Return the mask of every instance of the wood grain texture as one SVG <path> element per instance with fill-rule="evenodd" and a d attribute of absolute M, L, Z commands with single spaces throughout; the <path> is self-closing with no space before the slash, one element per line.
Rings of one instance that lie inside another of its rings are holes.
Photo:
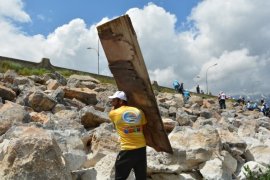
<path fill-rule="evenodd" d="M 137 107 L 143 110 L 148 122 L 146 127 L 145 134 L 147 145 L 153 147 L 157 151 L 161 151 L 171 153 L 173 152 L 167 135 L 165 131 L 156 101 L 152 88 L 147 70 L 137 39 L 136 34 L 134 30 L 130 19 L 128 15 L 125 15 L 101 25 L 97 27 L 99 37 L 109 64 L 109 67 L 115 79 L 118 89 L 126 92 L 128 99 L 128 105 Z"/>

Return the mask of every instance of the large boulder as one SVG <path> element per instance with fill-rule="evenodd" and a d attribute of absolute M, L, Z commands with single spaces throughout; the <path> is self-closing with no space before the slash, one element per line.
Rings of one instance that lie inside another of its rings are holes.
<path fill-rule="evenodd" d="M 40 91 L 36 91 L 30 95 L 29 98 L 29 104 L 34 110 L 38 112 L 45 111 L 51 111 L 57 103 L 56 101 L 51 98 L 51 97 Z"/>
<path fill-rule="evenodd" d="M 11 101 L 16 98 L 16 93 L 11 89 L 4 86 L 0 84 L 0 97 L 4 100 L 9 100 Z"/>
<path fill-rule="evenodd" d="M 263 144 L 252 147 L 248 148 L 245 153 L 246 157 L 248 161 L 255 161 L 265 166 L 266 166 L 270 165 L 270 147 L 266 145 L 261 145 Z"/>
<path fill-rule="evenodd" d="M 7 70 L 4 74 L 4 82 L 6 82 L 13 83 L 14 79 L 19 75 L 13 70 Z"/>
<path fill-rule="evenodd" d="M 75 98 L 88 105 L 93 105 L 97 104 L 97 93 L 94 91 L 87 88 L 70 88 L 64 87 L 63 89 L 65 93 L 65 95 L 64 97 L 71 99 Z"/>
<path fill-rule="evenodd" d="M 33 127 L 24 127 L 20 126 L 12 129 L 11 130 L 9 138 L 5 142 L 5 148 L 0 149 L 0 167 L 0 179 L 52 179 L 67 180 L 71 180 L 71 175 L 67 168 L 67 165 L 59 147 L 55 140 L 51 135 L 51 134 L 42 129 L 37 128 Z"/>
<path fill-rule="evenodd" d="M 87 169 L 89 167 L 93 167 L 98 161 L 106 155 L 109 154 L 114 154 L 120 151 L 120 146 L 119 137 L 114 129 L 113 124 L 103 123 L 97 128 L 84 134 L 82 140 L 90 153 L 88 155 L 87 160 L 84 165 Z"/>
<path fill-rule="evenodd" d="M 219 135 L 215 128 L 211 126 L 207 125 L 197 129 L 193 129 L 189 127 L 177 127 L 170 133 L 169 138 L 172 147 L 175 153 L 180 152 L 185 155 L 181 161 L 183 161 L 181 164 L 183 170 L 191 170 L 191 169 L 196 167 L 201 163 L 206 161 L 210 159 L 213 153 L 220 150 L 221 146 Z M 175 159 L 180 159 L 176 157 L 175 157 Z"/>
<path fill-rule="evenodd" d="M 209 160 L 212 156 L 214 152 L 218 152 L 220 148 L 220 140 L 217 131 L 213 128 L 209 126 L 204 127 L 199 129 L 193 129 L 187 126 L 183 127 L 176 126 L 174 130 L 169 134 L 169 140 L 173 149 L 173 154 L 169 154 L 162 152 L 157 152 L 151 148 L 147 146 L 148 171 L 149 174 L 165 173 L 168 174 L 178 174 L 184 171 L 192 171 L 192 169 L 196 169 L 200 164 Z"/>
<path fill-rule="evenodd" d="M 167 133 L 170 133 L 175 127 L 175 126 L 179 125 L 177 124 L 179 123 L 171 119 L 167 118 L 162 118 L 162 123 L 163 121 L 164 128 Z"/>
<path fill-rule="evenodd" d="M 0 106 L 0 135 L 4 134 L 13 124 L 20 123 L 28 123 L 30 120 L 30 116 L 28 112 L 26 111 L 24 107 L 14 103 L 7 101 L 4 105 Z"/>
<path fill-rule="evenodd" d="M 228 152 L 224 151 L 223 150 L 221 156 L 217 154 L 214 155 L 218 155 L 216 157 L 200 165 L 200 171 L 204 178 L 204 179 L 213 180 L 220 179 L 224 179 L 228 180 L 232 179 L 232 176 L 236 170 L 237 166 L 237 160 L 234 159 Z"/>
<path fill-rule="evenodd" d="M 105 122 L 110 122 L 110 120 L 108 116 L 108 113 L 97 111 L 99 110 L 95 110 L 95 108 L 91 106 L 87 106 L 82 109 L 81 109 L 80 113 L 80 117 L 82 125 L 86 128 L 96 127 Z"/>
<path fill-rule="evenodd" d="M 229 130 L 221 128 L 217 128 L 219 135 L 220 136 L 223 148 L 229 152 L 235 157 L 237 157 L 241 155 L 245 152 L 247 145 L 245 141 L 235 133 L 234 132 L 230 132 Z"/>

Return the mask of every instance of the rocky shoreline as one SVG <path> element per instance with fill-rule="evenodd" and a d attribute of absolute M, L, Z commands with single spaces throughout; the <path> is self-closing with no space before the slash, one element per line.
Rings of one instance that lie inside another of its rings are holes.
<path fill-rule="evenodd" d="M 14 71 L 10 70 L 0 75 L 0 95 L 1 99 L 0 108 L 0 179 L 114 179 L 114 163 L 119 147 L 118 137 L 108 117 L 110 107 L 107 97 L 118 89 L 113 85 L 100 83 L 97 79 L 87 76 L 72 75 L 67 79 L 57 72 L 41 76 L 31 76 L 25 77 L 17 75 Z M 258 111 L 244 111 L 242 107 L 232 102 L 227 102 L 227 110 L 220 110 L 216 99 L 206 99 L 193 95 L 188 103 L 184 105 L 181 94 L 169 93 L 163 93 L 155 91 L 157 101 L 164 125 L 174 152 L 173 155 L 157 151 L 147 146 L 148 174 L 148 179 L 156 180 L 219 179 L 245 179 L 244 166 L 248 165 L 252 171 L 266 171 L 270 161 L 270 119 Z M 135 179 L 131 172 L 129 179 Z"/>

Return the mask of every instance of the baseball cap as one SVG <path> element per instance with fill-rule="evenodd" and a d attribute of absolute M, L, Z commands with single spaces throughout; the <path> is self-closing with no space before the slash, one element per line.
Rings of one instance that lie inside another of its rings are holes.
<path fill-rule="evenodd" d="M 109 100 L 110 99 L 118 98 L 122 100 L 127 101 L 127 98 L 125 92 L 121 91 L 117 91 L 111 96 L 109 96 Z"/>

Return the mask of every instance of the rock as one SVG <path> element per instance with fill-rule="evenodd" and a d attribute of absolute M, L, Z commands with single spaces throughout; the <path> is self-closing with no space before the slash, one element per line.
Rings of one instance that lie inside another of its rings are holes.
<path fill-rule="evenodd" d="M 98 84 L 100 83 L 100 81 L 88 75 L 89 76 L 79 75 L 74 74 L 70 76 L 69 79 L 76 79 L 80 81 L 88 81 Z"/>
<path fill-rule="evenodd" d="M 84 180 L 96 180 L 97 172 L 94 168 L 87 168 L 89 169 L 85 169 L 72 171 L 72 175 L 73 179 Z"/>
<path fill-rule="evenodd" d="M 19 75 L 13 70 L 9 70 L 5 72 L 4 75 L 4 82 L 6 82 L 13 83 L 14 79 Z"/>
<path fill-rule="evenodd" d="M 71 99 L 75 98 L 88 105 L 93 105 L 97 104 L 97 100 L 96 95 L 98 94 L 94 91 L 87 88 L 68 88 L 67 87 L 63 88 L 65 95 L 64 97 Z"/>
<path fill-rule="evenodd" d="M 47 129 L 56 130 L 67 130 L 71 129 L 81 131 L 79 132 L 84 132 L 85 130 L 82 124 L 80 123 L 79 114 L 77 111 L 71 110 L 63 110 L 53 114 L 55 115 L 51 114 L 49 116 L 49 120 L 45 123 L 44 123 L 43 127 Z"/>
<path fill-rule="evenodd" d="M 151 179 L 154 180 L 200 180 L 203 178 L 197 173 L 190 172 L 192 173 L 188 173 L 174 174 L 160 173 L 151 175 Z"/>
<path fill-rule="evenodd" d="M 237 132 L 239 136 L 244 137 L 254 137 L 257 131 L 258 125 L 256 121 L 252 120 L 251 120 L 245 119 L 247 120 L 242 120 L 242 123 L 238 129 L 238 132 Z"/>
<path fill-rule="evenodd" d="M 97 170 L 97 179 L 108 180 L 114 179 L 115 176 L 115 172 L 114 165 L 117 154 L 116 153 L 114 154 L 109 154 L 107 155 L 98 162 L 95 166 L 96 172 Z"/>
<path fill-rule="evenodd" d="M 255 137 L 257 139 L 258 139 L 263 143 L 267 142 L 269 140 L 269 136 L 270 132 L 267 128 L 261 127 L 260 128 L 259 126 L 258 131 Z"/>
<path fill-rule="evenodd" d="M 168 109 L 161 106 L 158 106 L 160 114 L 162 117 L 169 117 L 169 110 Z"/>
<path fill-rule="evenodd" d="M 190 120 L 189 115 L 185 114 L 187 113 L 182 113 L 178 111 L 176 115 L 176 120 L 179 124 L 181 126 L 188 126 L 192 125 L 192 121 Z"/>
<path fill-rule="evenodd" d="M 24 108 L 24 107 L 14 103 L 7 101 L 4 105 L 0 106 L 0 135 L 4 134 L 13 124 L 20 123 L 26 123 L 30 122 L 30 118 L 29 114 Z"/>
<path fill-rule="evenodd" d="M 72 107 L 77 109 L 78 110 L 79 110 L 86 106 L 86 104 L 85 104 L 79 100 L 75 98 L 71 99 L 64 98 L 64 100 L 63 100 L 65 105 L 69 107 Z"/>
<path fill-rule="evenodd" d="M 56 90 L 61 84 L 57 82 L 59 81 L 55 80 L 50 79 L 48 82 L 45 83 L 48 84 L 47 87 L 48 90 Z"/>
<path fill-rule="evenodd" d="M 52 110 L 57 103 L 57 102 L 50 97 L 44 93 L 40 91 L 37 91 L 35 92 L 29 96 L 29 104 L 35 111 L 39 112 L 44 111 L 48 111 Z"/>
<path fill-rule="evenodd" d="M 71 175 L 67 168 L 67 165 L 61 153 L 59 146 L 51 135 L 45 131 L 41 129 L 33 127 L 18 127 L 13 129 L 13 134 L 16 133 L 16 136 L 12 139 L 6 144 L 7 148 L 2 153 L 2 158 L 0 162 L 1 169 L 0 170 L 0 178 L 3 179 L 56 179 L 71 180 Z"/>
<path fill-rule="evenodd" d="M 179 124 L 175 121 L 171 119 L 167 118 L 163 118 L 162 120 L 163 122 L 164 128 L 167 133 L 170 133 L 175 127 L 176 126 Z"/>
<path fill-rule="evenodd" d="M 26 77 L 15 77 L 14 82 L 12 82 L 16 85 L 25 85 L 26 84 L 32 86 L 34 85 L 34 82 L 33 81 Z"/>
<path fill-rule="evenodd" d="M 205 117 L 203 118 L 208 119 L 212 117 L 212 113 L 210 111 L 206 110 L 202 110 L 200 114 L 200 117 Z"/>
<path fill-rule="evenodd" d="M 56 72 L 45 74 L 43 80 L 44 78 L 45 82 L 49 80 L 49 79 L 53 79 L 57 80 L 58 83 L 64 86 L 68 83 L 67 82 L 66 78 L 59 73 L 55 71 Z"/>
<path fill-rule="evenodd" d="M 87 159 L 88 159 L 85 163 L 84 167 L 89 168 L 87 167 L 92 167 L 102 158 L 106 155 L 108 154 L 112 154 L 116 153 L 120 151 L 120 146 L 119 137 L 114 129 L 112 124 L 103 123 L 102 125 L 101 125 L 90 133 L 86 133 L 84 136 L 82 141 L 84 142 L 85 146 L 89 148 L 91 153 L 88 155 Z"/>
<path fill-rule="evenodd" d="M 220 149 L 220 139 L 217 131 L 212 127 L 208 125 L 207 125 L 202 128 L 197 129 L 193 129 L 189 127 L 176 127 L 169 135 L 169 139 L 174 152 L 180 152 L 184 153 L 184 157 L 183 157 L 181 165 L 183 170 L 191 170 L 191 169 L 196 167 L 197 166 L 201 163 L 209 160 L 214 152 Z"/>
<path fill-rule="evenodd" d="M 63 155 L 64 156 L 66 161 L 68 165 L 68 168 L 71 170 L 76 170 L 81 168 L 85 161 L 86 161 L 87 157 L 84 151 L 80 150 L 69 150 L 68 152 L 64 152 Z"/>
<path fill-rule="evenodd" d="M 4 86 L 0 85 L 0 98 L 1 96 L 3 100 L 7 100 L 11 101 L 15 99 L 16 97 L 16 93 L 11 89 Z"/>
<path fill-rule="evenodd" d="M 219 128 L 217 128 L 219 135 L 220 136 L 223 148 L 229 152 L 235 157 L 242 155 L 245 152 L 247 145 L 240 137 L 235 134 L 237 133 L 231 133 L 230 131 Z"/>
<path fill-rule="evenodd" d="M 211 104 L 207 99 L 206 101 L 204 98 L 202 107 L 205 108 L 209 109 L 213 106 Z"/>
<path fill-rule="evenodd" d="M 30 75 L 32 76 L 28 76 L 28 78 L 36 83 L 43 84 L 45 84 L 46 81 L 41 77 L 36 75 Z"/>
<path fill-rule="evenodd" d="M 158 174 L 155 174 L 151 175 L 151 179 L 154 180 L 182 180 L 182 177 L 180 175 L 176 174 L 169 174 L 162 173 Z"/>
<path fill-rule="evenodd" d="M 115 161 L 117 154 L 109 154 L 102 158 L 95 166 L 95 170 L 96 168 L 97 174 L 96 179 L 99 180 L 108 180 L 115 179 L 115 169 L 114 167 Z M 129 176 L 126 180 L 135 180 L 135 177 L 133 172 L 132 170 Z"/>
<path fill-rule="evenodd" d="M 30 113 L 31 121 L 35 122 L 39 122 L 43 124 L 47 122 L 48 122 L 49 118 L 47 114 L 48 113 L 43 112 L 39 113 L 35 112 L 32 112 Z"/>
<path fill-rule="evenodd" d="M 215 123 L 216 119 L 214 118 L 207 119 L 200 117 L 195 121 L 197 122 L 193 123 L 193 127 L 195 128 L 199 128 L 206 125 L 211 125 L 212 127 L 214 121 Z"/>
<path fill-rule="evenodd" d="M 86 128 L 96 127 L 102 123 L 106 122 L 110 122 L 110 120 L 107 113 L 102 112 L 95 110 L 95 108 L 91 106 L 92 107 L 90 107 L 87 106 L 80 110 L 80 116 L 81 122 L 84 126 Z"/>
<path fill-rule="evenodd" d="M 53 113 L 56 113 L 63 110 L 67 110 L 67 107 L 65 105 L 61 104 L 56 104 L 54 108 L 52 110 Z"/>
<path fill-rule="evenodd" d="M 203 101 L 205 101 L 201 98 L 203 97 L 195 96 L 191 96 L 190 98 L 190 102 L 192 102 L 192 104 L 197 104 L 198 106 L 202 106 L 203 105 Z"/>
<path fill-rule="evenodd" d="M 161 152 L 156 152 L 153 148 L 149 147 L 147 147 L 147 173 L 151 175 L 154 174 L 160 173 L 173 174 L 177 174 L 181 172 L 182 171 L 181 167 L 182 163 L 185 163 L 183 159 L 185 158 L 185 155 L 183 151 L 182 152 L 175 150 L 173 155 Z"/>
<path fill-rule="evenodd" d="M 254 161 L 258 162 L 258 163 L 263 165 L 266 166 L 270 165 L 270 147 L 266 145 L 256 145 L 258 146 L 251 147 L 246 150 L 245 155 L 247 160 L 250 161 Z"/>
<path fill-rule="evenodd" d="M 170 107 L 169 108 L 169 112 L 168 113 L 169 117 L 176 117 L 177 108 L 172 106 Z"/>
<path fill-rule="evenodd" d="M 236 117 L 236 111 L 234 110 L 228 110 L 221 113 L 221 114 L 223 117 L 230 118 Z"/>
<path fill-rule="evenodd" d="M 201 175 L 195 171 L 195 173 L 193 170 L 192 172 L 182 173 L 180 175 L 180 180 L 198 180 L 202 179 Z"/>
<path fill-rule="evenodd" d="M 201 165 L 200 166 L 200 171 L 204 179 L 211 180 L 220 180 L 224 179 L 228 180 L 232 180 L 232 174 L 224 169 L 223 164 L 223 163 L 219 158 L 215 158 L 208 161 Z"/>
<path fill-rule="evenodd" d="M 224 168 L 227 172 L 228 173 L 232 175 L 233 174 L 236 172 L 238 163 L 236 159 L 232 157 L 232 156 L 229 152 L 225 151 L 221 151 L 221 157 L 218 157 L 223 160 L 223 170 Z"/>

